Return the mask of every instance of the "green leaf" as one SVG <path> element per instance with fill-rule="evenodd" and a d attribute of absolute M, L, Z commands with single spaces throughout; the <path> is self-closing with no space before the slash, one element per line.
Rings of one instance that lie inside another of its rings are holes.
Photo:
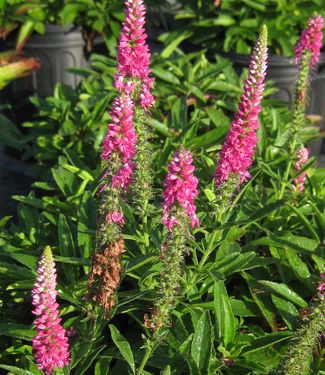
<path fill-rule="evenodd" d="M 309 232 L 313 237 L 316 241 L 320 242 L 320 239 L 318 234 L 314 228 L 312 226 L 309 219 L 297 208 L 293 205 L 289 204 L 288 207 L 297 214 L 301 221 Z"/>
<path fill-rule="evenodd" d="M 253 9 L 254 9 L 261 12 L 265 12 L 266 10 L 266 5 L 260 4 L 256 1 L 248 0 L 242 0 L 243 3 L 247 5 Z"/>
<path fill-rule="evenodd" d="M 192 36 L 193 32 L 189 30 L 185 30 L 187 31 L 176 32 L 174 37 L 170 43 L 168 43 L 168 44 L 162 52 L 161 54 L 161 58 L 165 59 L 170 57 L 170 56 L 179 45 L 180 43 L 186 39 L 187 39 Z"/>
<path fill-rule="evenodd" d="M 201 371 L 207 367 L 210 353 L 211 351 L 211 326 L 208 313 L 205 309 L 202 314 L 196 326 L 192 342 L 191 349 L 191 355 L 199 370 Z"/>
<path fill-rule="evenodd" d="M 7 281 L 12 280 L 27 280 L 25 279 L 34 280 L 35 278 L 35 273 L 24 267 L 20 267 L 12 263 L 0 262 L 0 279 L 3 278 Z"/>
<path fill-rule="evenodd" d="M 19 32 L 16 43 L 16 50 L 21 50 L 24 46 L 32 33 L 35 27 L 35 22 L 30 20 L 28 20 L 20 27 Z"/>
<path fill-rule="evenodd" d="M 12 123 L 9 119 L 4 116 L 0 114 L 0 143 L 1 143 L 10 147 L 20 150 L 22 149 L 23 141 L 23 136 L 14 123 Z"/>
<path fill-rule="evenodd" d="M 35 375 L 32 372 L 22 369 L 19 368 L 14 366 L 4 365 L 0 364 L 0 368 L 1 368 L 5 370 L 9 371 L 14 374 L 19 375 Z"/>
<path fill-rule="evenodd" d="M 249 247 L 256 246 L 264 245 L 273 246 L 284 248 L 290 248 L 298 252 L 307 253 L 308 255 L 315 252 L 319 244 L 316 240 L 310 239 L 306 237 L 298 236 L 289 233 L 284 236 L 276 236 L 271 234 L 267 237 L 261 237 L 260 239 L 254 240 L 250 242 Z"/>
<path fill-rule="evenodd" d="M 0 333 L 3 335 L 7 336 L 21 339 L 31 341 L 35 335 L 36 331 L 34 330 L 29 326 L 21 324 L 8 322 L 3 322 L 1 323 L 0 324 Z"/>
<path fill-rule="evenodd" d="M 180 81 L 178 77 L 171 72 L 162 68 L 158 67 L 154 67 L 153 69 L 153 73 L 154 75 L 162 80 L 172 84 L 173 85 L 180 85 Z"/>
<path fill-rule="evenodd" d="M 70 228 L 66 219 L 64 215 L 60 214 L 58 222 L 58 230 L 59 244 L 60 252 L 61 256 L 65 257 L 69 257 L 76 258 L 76 251 L 73 237 Z M 66 279 L 69 283 L 75 282 L 78 278 L 78 272 L 77 268 L 71 265 L 64 264 L 62 267 L 64 271 Z"/>
<path fill-rule="evenodd" d="M 271 203 L 261 208 L 258 208 L 252 216 L 246 219 L 240 220 L 236 222 L 232 221 L 221 226 L 221 228 L 230 228 L 234 226 L 241 226 L 253 223 L 258 221 L 268 216 L 269 216 L 269 214 L 283 206 L 285 202 L 284 200 L 279 200 L 279 201 Z"/>
<path fill-rule="evenodd" d="M 285 284 L 281 283 L 277 283 L 272 281 L 264 280 L 258 280 L 257 282 L 266 292 L 275 293 L 283 297 L 297 305 L 303 308 L 307 307 L 308 305 L 305 300 L 304 300 L 295 292 L 291 289 Z"/>
<path fill-rule="evenodd" d="M 277 333 L 273 333 L 265 335 L 261 337 L 259 337 L 252 341 L 249 346 L 243 349 L 241 353 L 243 355 L 251 354 L 253 352 L 270 347 L 277 343 L 282 341 L 287 340 L 293 336 L 293 333 L 289 332 L 279 332 Z"/>
<path fill-rule="evenodd" d="M 153 263 L 157 261 L 160 258 L 156 255 L 148 254 L 144 255 L 140 255 L 136 257 L 131 259 L 127 264 L 126 269 L 125 268 L 126 273 L 134 272 L 136 270 L 149 263 Z"/>
<path fill-rule="evenodd" d="M 112 339 L 115 344 L 119 350 L 124 359 L 125 359 L 131 368 L 132 372 L 135 373 L 135 366 L 133 354 L 129 343 L 128 342 L 115 326 L 110 324 L 109 326 L 111 333 Z"/>
<path fill-rule="evenodd" d="M 78 187 L 78 182 L 73 173 L 70 172 L 61 167 L 57 167 L 59 168 L 52 168 L 52 174 L 55 181 L 64 195 L 64 196 L 68 198 L 68 197 L 73 196 Z"/>
<path fill-rule="evenodd" d="M 227 348 L 233 341 L 235 336 L 236 328 L 236 323 L 234 315 L 232 310 L 231 303 L 229 298 L 223 281 L 218 281 L 220 282 L 215 283 L 214 290 L 214 308 L 216 320 L 216 325 L 217 337 L 222 340 Z"/>
<path fill-rule="evenodd" d="M 307 265 L 306 265 L 295 251 L 289 248 L 286 248 L 285 251 L 286 256 L 291 266 L 293 271 L 296 275 L 303 283 L 308 283 L 310 287 L 311 286 L 310 281 L 311 276 Z"/>
<path fill-rule="evenodd" d="M 299 312 L 298 310 L 293 303 L 290 302 L 285 299 L 272 294 L 271 296 L 272 300 L 278 311 L 284 321 L 288 326 L 290 330 L 294 330 L 298 325 L 299 321 Z"/>

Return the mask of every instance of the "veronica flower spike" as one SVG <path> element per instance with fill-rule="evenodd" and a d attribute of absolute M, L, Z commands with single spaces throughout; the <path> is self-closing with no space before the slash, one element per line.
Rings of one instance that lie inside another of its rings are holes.
<path fill-rule="evenodd" d="M 244 182 L 250 178 L 249 169 L 253 161 L 257 141 L 256 132 L 259 126 L 258 116 L 261 110 L 261 105 L 264 89 L 264 81 L 266 73 L 268 52 L 267 45 L 267 29 L 264 25 L 254 47 L 249 66 L 248 76 L 236 115 L 221 151 L 220 159 L 215 172 L 215 181 L 218 188 L 224 188 L 224 184 L 228 184 L 231 188 Z"/>
<path fill-rule="evenodd" d="M 50 247 L 46 247 L 39 261 L 37 272 L 37 277 L 36 282 L 32 291 L 32 303 L 34 308 L 33 313 L 36 317 L 34 323 L 38 334 L 33 339 L 33 348 L 35 351 L 35 358 L 39 369 L 44 371 L 46 375 L 50 375 L 58 368 L 62 368 L 70 363 L 67 333 L 61 324 L 61 318 L 59 318 L 59 306 L 56 299 L 58 293 L 56 289 L 56 272 L 55 265 Z"/>
<path fill-rule="evenodd" d="M 193 159 L 191 153 L 182 148 L 174 154 L 172 159 L 168 166 L 168 173 L 164 185 L 163 200 L 162 209 L 163 207 L 162 222 L 168 230 L 167 238 L 162 247 L 162 261 L 163 265 L 161 275 L 159 290 L 160 297 L 156 300 L 154 310 L 150 318 L 146 314 L 145 319 L 145 325 L 158 333 L 161 328 L 166 328 L 170 323 L 170 315 L 171 311 L 176 304 L 176 299 L 182 280 L 182 265 L 186 248 L 186 241 L 190 234 L 190 228 L 194 228 L 199 226 L 199 220 L 196 214 L 195 198 L 198 196 L 198 180 L 194 175 L 194 170 Z"/>
<path fill-rule="evenodd" d="M 295 48 L 296 62 L 299 68 L 299 74 L 295 91 L 295 97 L 291 125 L 291 133 L 289 149 L 290 151 L 291 157 L 295 157 L 298 150 L 304 146 L 301 138 L 301 131 L 306 124 L 306 113 L 308 101 L 308 93 L 310 85 L 310 74 L 315 69 L 320 57 L 320 52 L 322 45 L 323 34 L 322 32 L 324 20 L 320 15 L 318 15 L 310 18 L 308 22 L 308 28 L 303 31 L 299 40 Z"/>
<path fill-rule="evenodd" d="M 323 35 L 322 31 L 324 23 L 323 16 L 318 15 L 310 18 L 308 22 L 308 28 L 303 31 L 299 40 L 294 50 L 296 57 L 296 63 L 300 65 L 304 53 L 308 53 L 310 55 L 310 59 L 309 63 L 311 68 L 314 68 L 318 62 L 320 57 L 320 51 L 322 47 L 322 43 Z"/>

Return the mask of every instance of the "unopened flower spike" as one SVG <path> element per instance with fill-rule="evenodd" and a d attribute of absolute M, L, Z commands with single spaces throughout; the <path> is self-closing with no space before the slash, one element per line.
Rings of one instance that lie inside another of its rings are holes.
<path fill-rule="evenodd" d="M 250 178 L 249 168 L 251 167 L 257 142 L 256 132 L 259 126 L 258 116 L 261 110 L 261 102 L 263 97 L 264 87 L 264 82 L 266 74 L 268 50 L 267 45 L 267 27 L 263 26 L 252 53 L 249 66 L 248 77 L 245 84 L 243 93 L 235 117 L 222 148 L 219 161 L 215 173 L 215 180 L 217 187 L 226 191 L 227 189 L 226 182 L 229 186 L 228 187 L 232 192 L 234 184 L 238 186 Z"/>
<path fill-rule="evenodd" d="M 36 317 L 34 321 L 37 330 L 37 334 L 33 339 L 33 348 L 35 351 L 35 358 L 39 369 L 44 371 L 46 375 L 50 375 L 58 368 L 62 368 L 70 363 L 67 331 L 61 326 L 61 318 L 59 318 L 59 306 L 56 299 L 58 293 L 56 289 L 56 272 L 55 265 L 50 247 L 46 247 L 39 261 L 37 272 L 37 278 L 34 286 L 32 290 L 32 303 L 34 308 L 33 313 Z"/>

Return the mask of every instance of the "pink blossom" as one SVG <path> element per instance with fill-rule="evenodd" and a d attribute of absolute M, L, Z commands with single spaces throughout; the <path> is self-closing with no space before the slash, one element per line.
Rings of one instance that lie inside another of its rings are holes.
<path fill-rule="evenodd" d="M 318 286 L 318 290 L 320 294 L 321 295 L 325 295 L 325 272 L 321 274 L 321 281 Z"/>
<path fill-rule="evenodd" d="M 154 103 L 154 99 L 150 92 L 153 82 L 153 78 L 150 78 L 151 71 L 149 66 L 150 62 L 150 53 L 149 48 L 146 42 L 147 36 L 145 29 L 145 21 L 146 11 L 142 0 L 125 0 L 125 12 L 126 18 L 123 23 L 118 50 L 118 72 L 115 81 L 115 86 L 121 91 L 127 91 L 130 93 L 138 89 L 140 90 L 140 98 L 141 104 L 144 109 L 151 107 Z M 139 84 L 134 83 L 139 81 Z"/>
<path fill-rule="evenodd" d="M 258 115 L 261 110 L 261 102 L 263 95 L 267 63 L 267 28 L 263 27 L 261 34 L 257 41 L 252 54 L 249 67 L 248 78 L 245 84 L 243 94 L 240 101 L 238 109 L 221 151 L 221 157 L 216 169 L 215 178 L 217 186 L 221 186 L 223 182 L 228 180 L 230 176 L 239 177 L 239 182 L 242 183 L 251 177 L 248 170 L 252 163 L 257 141 L 256 132 L 259 126 Z"/>
<path fill-rule="evenodd" d="M 106 222 L 109 224 L 113 222 L 118 224 L 120 225 L 124 225 L 124 216 L 122 211 L 118 211 L 116 210 L 112 212 L 109 212 L 106 216 Z"/>
<path fill-rule="evenodd" d="M 198 181 L 193 173 L 195 169 L 193 165 L 193 159 L 191 154 L 188 150 L 181 149 L 173 155 L 172 161 L 168 164 L 168 173 L 164 183 L 163 202 L 162 206 L 163 210 L 162 220 L 164 225 L 170 230 L 176 225 L 180 225 L 178 219 L 175 215 L 178 207 L 183 208 L 190 220 L 191 226 L 193 228 L 199 225 L 199 220 L 196 214 L 196 207 L 194 201 L 198 194 L 197 185 L 198 187 Z"/>
<path fill-rule="evenodd" d="M 51 249 L 46 247 L 43 254 L 40 259 L 37 271 L 37 277 L 36 282 L 32 291 L 32 303 L 34 307 L 33 314 L 37 316 L 34 322 L 37 330 L 37 334 L 33 340 L 33 348 L 35 351 L 35 358 L 39 369 L 44 371 L 48 375 L 52 373 L 57 368 L 62 368 L 70 363 L 67 333 L 61 324 L 61 318 L 59 318 L 59 306 L 56 301 L 57 294 L 56 287 L 56 271 Z"/>
<path fill-rule="evenodd" d="M 311 67 L 315 67 L 320 57 L 320 51 L 322 47 L 322 40 L 323 36 L 322 31 L 324 20 L 322 16 L 318 15 L 317 16 L 309 18 L 308 24 L 308 28 L 303 31 L 299 40 L 294 50 L 296 57 L 296 63 L 299 64 L 301 60 L 302 56 L 305 51 L 309 51 L 312 54 L 310 63 Z"/>
<path fill-rule="evenodd" d="M 309 156 L 309 152 L 307 148 L 302 148 L 297 151 L 297 158 L 294 169 L 295 173 L 298 173 L 301 169 L 307 163 Z M 294 180 L 293 188 L 298 191 L 303 192 L 305 188 L 305 182 L 307 177 L 307 173 L 306 171 L 302 173 Z"/>
<path fill-rule="evenodd" d="M 108 127 L 108 131 L 103 144 L 103 148 L 101 156 L 107 163 L 109 159 L 113 165 L 115 162 L 122 165 L 115 175 L 112 179 L 112 187 L 126 189 L 132 180 L 133 164 L 132 160 L 133 160 L 135 153 L 137 140 L 135 130 L 133 126 L 134 106 L 133 102 L 128 95 L 124 94 L 116 98 L 113 103 L 113 107 L 111 113 L 112 120 Z M 107 171 L 102 178 L 102 180 L 108 175 L 109 171 Z"/>

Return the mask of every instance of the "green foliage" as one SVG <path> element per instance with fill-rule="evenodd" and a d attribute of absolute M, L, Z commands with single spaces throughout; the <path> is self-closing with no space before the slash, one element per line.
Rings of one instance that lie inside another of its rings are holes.
<path fill-rule="evenodd" d="M 250 54 L 251 47 L 260 28 L 264 24 L 268 27 L 271 52 L 278 55 L 292 56 L 294 46 L 298 39 L 299 33 L 306 24 L 309 17 L 315 12 L 324 15 L 323 0 L 283 0 L 279 1 L 269 0 L 224 0 L 220 1 L 210 0 L 180 0 L 181 6 L 175 13 L 175 29 L 166 40 L 166 35 L 161 37 L 169 43 L 168 48 L 172 48 L 170 43 L 172 39 L 174 46 L 179 44 L 185 39 L 199 46 L 244 54 Z"/>
<path fill-rule="evenodd" d="M 113 60 L 97 55 L 92 56 L 92 67 L 78 72 L 85 77 L 76 91 L 58 85 L 52 98 L 32 99 L 38 110 L 35 120 L 24 124 L 24 133 L 1 118 L 2 142 L 21 151 L 24 157 L 32 161 L 36 179 L 28 196 L 15 196 L 18 206 L 16 220 L 4 217 L 0 221 L 0 297 L 1 309 L 0 368 L 19 374 L 40 374 L 32 358 L 31 341 L 33 334 L 30 290 L 34 284 L 37 259 L 45 245 L 51 245 L 58 269 L 59 299 L 62 319 L 66 328 L 74 328 L 76 333 L 70 340 L 72 364 L 63 374 L 136 374 L 145 352 L 149 353 L 147 365 L 143 374 L 266 374 L 276 367 L 299 323 L 300 316 L 316 292 L 315 286 L 323 269 L 325 258 L 324 236 L 325 232 L 325 170 L 310 163 L 306 166 L 309 178 L 303 195 L 294 194 L 291 187 L 295 174 L 291 173 L 281 197 L 283 174 L 289 158 L 286 135 L 289 130 L 290 113 L 285 106 L 266 97 L 263 103 L 258 151 L 250 182 L 245 185 L 221 218 L 216 219 L 210 204 L 215 199 L 212 178 L 215 167 L 215 159 L 230 125 L 245 75 L 238 77 L 229 62 L 220 58 L 215 63 L 208 62 L 203 53 L 185 54 L 173 52 L 169 57 L 154 57 L 153 70 L 156 80 L 156 108 L 149 124 L 152 135 L 152 155 L 154 195 L 145 226 L 133 204 L 131 195 L 123 208 L 126 222 L 123 232 L 126 250 L 123 256 L 123 278 L 109 322 L 104 320 L 100 310 L 93 311 L 84 299 L 91 256 L 93 252 L 97 219 L 96 192 L 100 167 L 100 147 L 110 118 L 107 111 L 114 96 L 113 83 L 115 64 Z M 186 256 L 182 272 L 178 276 L 183 287 L 177 291 L 176 307 L 172 311 L 169 330 L 163 330 L 158 347 L 146 340 L 144 347 L 142 335 L 151 338 L 150 330 L 143 325 L 145 313 L 149 314 L 158 295 L 161 268 L 160 251 L 166 235 L 161 223 L 161 188 L 166 164 L 180 143 L 192 151 L 200 184 L 200 197 L 197 202 L 201 226 L 186 243 Z M 314 373 L 324 370 L 324 359 L 316 354 L 310 363 Z M 313 138 L 315 133 L 306 131 L 305 140 Z"/>

